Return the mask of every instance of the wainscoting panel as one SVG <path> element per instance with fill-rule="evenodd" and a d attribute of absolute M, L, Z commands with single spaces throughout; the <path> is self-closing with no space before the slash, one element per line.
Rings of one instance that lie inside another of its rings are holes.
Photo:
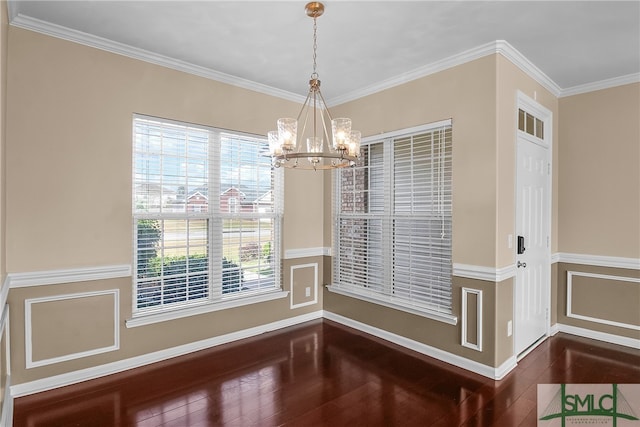
<path fill-rule="evenodd" d="M 119 349 L 119 289 L 33 298 L 25 300 L 25 333 L 26 369 L 53 364 L 117 350 Z"/>
<path fill-rule="evenodd" d="M 567 317 L 613 326 L 636 330 L 640 330 L 640 316 L 638 310 L 638 304 L 640 300 L 640 278 L 618 276 L 574 271 L 567 271 Z"/>
<path fill-rule="evenodd" d="M 290 268 L 290 293 L 291 303 L 290 308 L 294 309 L 318 303 L 318 263 L 306 263 L 308 264 L 292 265 Z"/>
<path fill-rule="evenodd" d="M 461 323 L 462 327 L 462 336 L 461 345 L 478 351 L 482 351 L 482 321 L 483 317 L 482 304 L 482 290 L 468 288 L 462 287 L 462 319 Z"/>

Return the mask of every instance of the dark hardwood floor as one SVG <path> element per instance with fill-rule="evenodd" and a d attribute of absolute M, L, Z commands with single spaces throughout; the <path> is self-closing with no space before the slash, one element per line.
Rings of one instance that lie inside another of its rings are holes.
<path fill-rule="evenodd" d="M 537 383 L 640 383 L 640 351 L 563 334 L 549 338 L 518 363 L 517 368 L 501 381 L 494 381 L 385 342 L 326 320 L 319 320 L 88 382 L 21 398 L 15 399 L 14 426 L 42 427 L 47 426 L 281 426 L 536 426 Z"/>

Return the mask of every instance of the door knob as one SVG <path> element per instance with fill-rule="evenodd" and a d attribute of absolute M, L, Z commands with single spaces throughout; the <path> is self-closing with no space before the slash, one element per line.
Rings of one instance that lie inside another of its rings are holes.
<path fill-rule="evenodd" d="M 517 265 L 518 268 L 523 267 L 521 268 L 526 268 L 526 263 L 524 262 L 519 261 L 518 260 Z"/>

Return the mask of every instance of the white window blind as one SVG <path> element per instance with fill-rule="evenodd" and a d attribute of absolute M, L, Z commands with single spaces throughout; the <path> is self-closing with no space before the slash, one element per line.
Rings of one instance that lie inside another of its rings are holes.
<path fill-rule="evenodd" d="M 251 296 L 280 288 L 280 228 L 282 209 L 282 175 L 272 170 L 269 158 L 263 154 L 267 149 L 266 138 L 136 115 L 133 122 L 133 190 L 135 311 L 157 310 Z"/>
<path fill-rule="evenodd" d="M 452 223 L 452 124 L 447 122 L 381 137 L 363 144 L 360 158 L 355 167 L 338 171 L 334 195 L 334 212 L 335 218 L 334 239 L 335 251 L 333 288 L 373 299 L 409 307 L 414 310 L 451 314 L 451 282 L 452 268 L 451 245 Z"/>

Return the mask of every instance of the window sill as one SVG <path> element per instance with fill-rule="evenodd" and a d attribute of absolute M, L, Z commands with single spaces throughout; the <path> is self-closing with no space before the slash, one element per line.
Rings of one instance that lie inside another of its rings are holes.
<path fill-rule="evenodd" d="M 127 328 L 132 328 L 181 318 L 248 305 L 287 297 L 290 293 L 287 291 L 277 290 L 250 296 L 218 301 L 208 301 L 198 305 L 192 305 L 165 311 L 161 311 L 134 313 L 132 318 L 126 320 L 125 324 Z"/>
<path fill-rule="evenodd" d="M 423 317 L 453 325 L 457 325 L 457 316 L 440 312 L 417 306 L 410 306 L 405 304 L 390 297 L 385 297 L 363 292 L 356 292 L 334 285 L 327 285 L 327 289 L 332 292 L 342 295 L 355 298 L 394 309 L 402 311 Z"/>

